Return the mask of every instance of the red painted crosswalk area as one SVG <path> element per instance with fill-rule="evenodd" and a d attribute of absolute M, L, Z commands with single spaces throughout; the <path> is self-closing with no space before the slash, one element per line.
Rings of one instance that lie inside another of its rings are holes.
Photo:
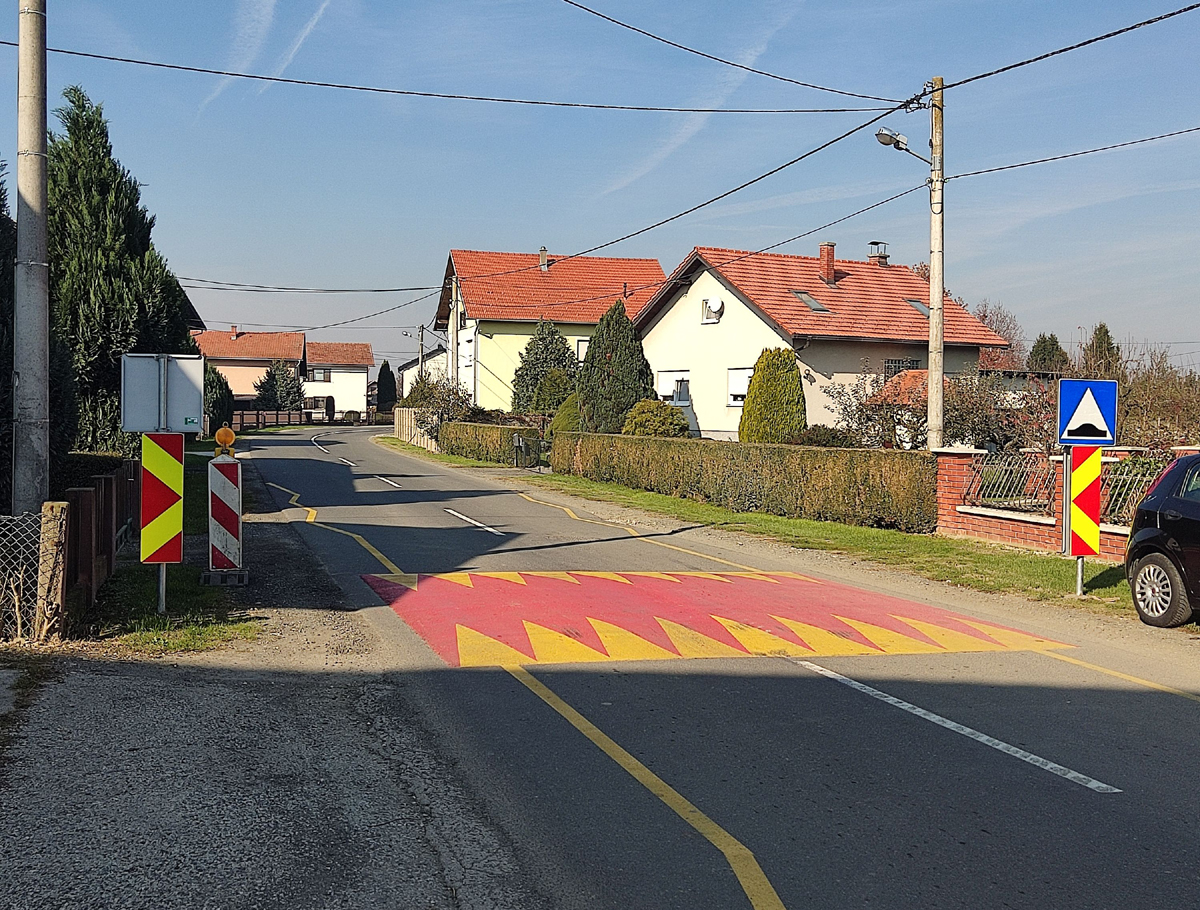
<path fill-rule="evenodd" d="M 535 664 L 765 656 L 821 657 L 1049 649 L 1067 645 L 1016 630 L 986 623 L 923 604 L 790 573 L 519 572 L 457 573 L 430 575 L 370 575 L 363 578 L 449 666 L 511 666 Z"/>

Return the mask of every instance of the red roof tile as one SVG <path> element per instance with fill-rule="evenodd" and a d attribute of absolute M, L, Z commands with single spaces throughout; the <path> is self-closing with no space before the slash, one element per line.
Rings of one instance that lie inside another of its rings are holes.
<path fill-rule="evenodd" d="M 370 366 L 374 364 L 374 357 L 371 345 L 367 343 L 341 343 L 307 342 L 306 360 L 309 365 L 349 365 Z"/>
<path fill-rule="evenodd" d="M 928 317 L 907 301 L 914 300 L 927 307 L 930 285 L 905 265 L 882 266 L 870 261 L 835 259 L 835 283 L 831 287 L 820 278 L 819 258 L 792 255 L 697 247 L 674 272 L 671 280 L 640 313 L 639 324 L 643 324 L 672 299 L 677 280 L 697 267 L 706 267 L 718 274 L 721 279 L 787 333 L 818 338 L 848 338 L 887 341 L 923 341 L 929 339 Z M 1007 347 L 1008 343 L 947 295 L 944 302 L 945 344 Z M 794 293 L 805 292 L 830 312 L 816 312 Z"/>
<path fill-rule="evenodd" d="M 305 334 L 298 332 L 240 332 L 234 335 L 232 331 L 204 331 L 193 336 L 202 353 L 208 359 L 286 360 L 298 362 L 303 358 L 305 346 Z"/>
<path fill-rule="evenodd" d="M 594 324 L 623 295 L 629 317 L 635 317 L 664 282 L 665 275 L 658 260 L 583 256 L 571 258 L 549 256 L 549 269 L 540 271 L 538 254 L 451 250 L 446 277 L 458 276 L 468 318 L 507 321 L 535 321 L 541 317 L 557 323 Z M 444 290 L 437 314 L 438 324 L 444 325 L 449 315 L 449 292 Z"/>
<path fill-rule="evenodd" d="M 891 404 L 909 406 L 923 405 L 927 400 L 928 371 L 923 369 L 907 369 L 899 372 L 890 379 L 874 394 L 867 399 L 868 404 Z M 944 377 L 944 384 L 948 383 L 948 377 Z"/>

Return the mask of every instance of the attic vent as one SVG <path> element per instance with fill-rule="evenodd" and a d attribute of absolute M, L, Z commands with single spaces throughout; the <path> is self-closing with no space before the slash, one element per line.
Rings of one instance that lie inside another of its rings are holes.
<path fill-rule="evenodd" d="M 830 313 L 831 311 L 808 293 L 803 291 L 795 290 L 790 291 L 811 310 L 818 313 Z"/>
<path fill-rule="evenodd" d="M 907 303 L 924 316 L 928 318 L 930 314 L 930 310 L 928 304 L 915 299 L 906 299 Z"/>

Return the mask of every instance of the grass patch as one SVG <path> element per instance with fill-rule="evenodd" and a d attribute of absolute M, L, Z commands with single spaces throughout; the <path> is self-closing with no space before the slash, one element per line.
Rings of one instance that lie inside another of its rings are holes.
<path fill-rule="evenodd" d="M 1079 604 L 1072 595 L 1075 588 L 1075 561 L 1050 554 L 1021 551 L 980 542 L 752 513 L 737 513 L 713 505 L 594 481 L 571 475 L 532 475 L 522 476 L 522 482 L 596 501 L 610 502 L 668 516 L 682 522 L 742 532 L 775 539 L 799 548 L 831 551 L 902 570 L 929 579 L 983 592 L 1015 594 L 1035 600 Z M 1085 591 L 1089 603 L 1124 611 L 1132 611 L 1131 595 L 1121 566 L 1090 561 L 1085 564 Z"/>
<path fill-rule="evenodd" d="M 167 570 L 167 615 L 157 614 L 158 566 L 126 563 L 101 587 L 95 607 L 95 637 L 144 653 L 163 654 L 212 649 L 234 640 L 255 640 L 262 621 L 244 612 L 231 610 L 226 589 L 199 585 L 200 569 L 186 565 L 168 565 Z"/>
<path fill-rule="evenodd" d="M 494 468 L 498 466 L 495 462 L 481 461 L 460 456 L 431 452 L 418 446 L 412 445 L 392 436 L 374 436 L 372 441 L 386 448 L 439 463 L 453 466 Z"/>

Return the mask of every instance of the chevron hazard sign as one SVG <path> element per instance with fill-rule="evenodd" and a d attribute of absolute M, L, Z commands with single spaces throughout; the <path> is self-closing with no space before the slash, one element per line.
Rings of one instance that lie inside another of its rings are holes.
<path fill-rule="evenodd" d="M 1069 449 L 1070 455 L 1070 556 L 1098 556 L 1100 548 L 1100 522 L 1102 449 L 1095 446 L 1074 446 Z"/>
<path fill-rule="evenodd" d="M 181 563 L 183 556 L 183 514 L 184 438 L 182 433 L 144 433 L 142 439 L 141 562 L 146 563 Z"/>

